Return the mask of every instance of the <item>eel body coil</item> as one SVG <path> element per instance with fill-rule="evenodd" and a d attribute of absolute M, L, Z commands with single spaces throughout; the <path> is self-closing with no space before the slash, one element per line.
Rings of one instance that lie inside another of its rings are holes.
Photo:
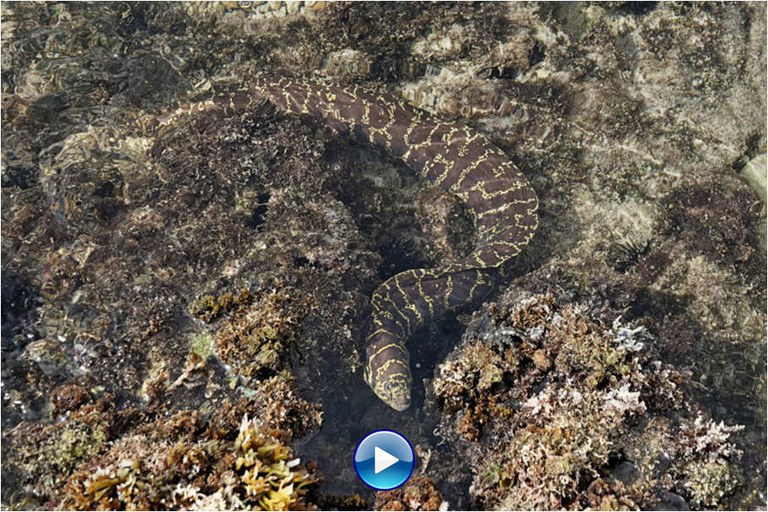
<path fill-rule="evenodd" d="M 482 135 L 461 124 L 442 121 L 387 94 L 377 94 L 360 87 L 345 88 L 314 82 L 285 79 L 258 79 L 244 89 L 216 96 L 210 104 L 227 110 L 242 111 L 266 98 L 284 113 L 313 116 L 320 119 L 336 133 L 361 143 L 381 147 L 435 185 L 459 197 L 465 204 L 477 230 L 477 245 L 467 257 L 432 269 L 410 269 L 389 278 L 374 291 L 371 301 L 372 311 L 366 342 L 365 380 L 377 396 L 392 408 L 401 411 L 410 407 L 412 378 L 406 342 L 417 329 L 446 311 L 456 309 L 482 298 L 493 289 L 500 267 L 518 254 L 531 241 L 538 224 L 538 199 L 527 179 L 499 148 Z M 199 104 L 186 111 L 206 109 Z"/>

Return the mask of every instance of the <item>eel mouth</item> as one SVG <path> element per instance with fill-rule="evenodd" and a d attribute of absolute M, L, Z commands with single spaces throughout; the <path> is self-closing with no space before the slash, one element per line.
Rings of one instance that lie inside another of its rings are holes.
<path fill-rule="evenodd" d="M 393 404 L 387 404 L 395 410 L 399 412 L 402 412 L 406 410 L 411 406 L 410 401 L 406 402 Z"/>

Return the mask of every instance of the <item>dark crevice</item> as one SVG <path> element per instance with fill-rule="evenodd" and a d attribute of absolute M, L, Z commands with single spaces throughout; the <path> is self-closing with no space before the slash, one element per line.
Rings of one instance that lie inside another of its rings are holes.
<path fill-rule="evenodd" d="M 761 143 L 763 139 L 763 135 L 760 133 L 754 133 L 746 140 L 746 149 L 731 165 L 732 169 L 737 172 L 741 172 L 748 163 L 761 152 Z"/>
<path fill-rule="evenodd" d="M 659 3 L 655 1 L 630 1 L 622 4 L 617 10 L 622 13 L 640 16 L 648 14 L 654 10 Z"/>
<path fill-rule="evenodd" d="M 253 211 L 247 223 L 247 227 L 258 231 L 259 229 L 265 222 L 268 209 L 268 205 L 267 204 L 270 198 L 270 194 L 267 192 L 263 192 L 257 196 L 258 205 Z"/>

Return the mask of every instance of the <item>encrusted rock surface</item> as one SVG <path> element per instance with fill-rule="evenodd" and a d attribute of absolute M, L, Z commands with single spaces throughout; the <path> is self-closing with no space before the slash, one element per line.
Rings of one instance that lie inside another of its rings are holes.
<path fill-rule="evenodd" d="M 695 508 L 715 507 L 739 489 L 744 478 L 738 463 L 742 454 L 730 437 L 744 428 L 713 421 L 691 399 L 691 376 L 653 358 L 655 343 L 644 326 L 625 325 L 619 317 L 610 323 L 592 318 L 593 312 L 573 304 L 558 304 L 550 294 L 512 300 L 506 293 L 487 318 L 480 318 L 470 326 L 464 341 L 437 370 L 433 385 L 435 398 L 445 414 L 439 433 L 446 438 L 472 440 L 465 450 L 472 463 L 474 478 L 471 490 L 476 503 L 484 507 L 513 510 L 574 508 L 643 509 L 669 506 L 664 495 L 680 493 Z"/>
<path fill-rule="evenodd" d="M 444 510 L 448 504 L 442 500 L 442 497 L 434 483 L 427 478 L 422 476 L 413 476 L 403 487 L 390 491 L 381 491 L 377 493 L 374 505 L 374 510 L 387 510 L 391 511 L 406 510 Z"/>
<path fill-rule="evenodd" d="M 224 2 L 215 4 L 3 3 L 2 304 L 2 504 L 13 508 L 271 508 L 289 507 L 354 508 L 764 508 L 766 391 L 765 155 L 765 3 L 418 3 Z M 461 321 L 438 322 L 415 339 L 416 401 L 408 413 L 394 414 L 377 403 L 360 379 L 360 335 L 371 290 L 394 272 L 466 253 L 474 236 L 456 199 L 422 186 L 406 168 L 374 151 L 335 138 L 320 126 L 278 114 L 268 103 L 240 116 L 203 111 L 174 118 L 157 134 L 142 131 L 142 120 L 168 116 L 178 104 L 206 99 L 213 89 L 246 81 L 256 73 L 318 78 L 388 90 L 435 114 L 472 125 L 493 140 L 528 175 L 542 202 L 539 234 L 498 296 Z M 346 454 L 367 429 L 391 427 L 407 434 L 419 452 L 419 477 L 399 493 L 376 497 L 357 482 Z M 291 488 L 272 485 L 274 475 L 291 479 Z"/>

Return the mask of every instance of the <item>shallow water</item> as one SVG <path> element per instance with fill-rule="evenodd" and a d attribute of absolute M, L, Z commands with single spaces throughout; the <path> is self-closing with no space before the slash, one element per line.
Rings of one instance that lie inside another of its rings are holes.
<path fill-rule="evenodd" d="M 389 428 L 406 435 L 418 451 L 417 475 L 428 476 L 451 509 L 619 507 L 764 508 L 766 479 L 765 4 L 671 4 L 391 4 L 252 3 L 236 4 L 37 4 L 3 3 L 2 340 L 3 505 L 10 507 L 126 507 L 188 507 L 226 488 L 249 503 L 241 470 L 226 465 L 245 413 L 283 431 L 301 462 L 314 461 L 325 482 L 301 500 L 341 507 L 341 497 L 363 496 L 356 506 L 380 507 L 406 498 L 374 493 L 360 482 L 350 462 L 357 442 L 372 429 Z M 463 257 L 476 240 L 467 209 L 456 197 L 428 184 L 379 149 L 353 143 L 307 117 L 284 115 L 266 101 L 239 112 L 200 107 L 215 93 L 223 97 L 257 75 L 305 79 L 390 93 L 442 120 L 467 124 L 501 148 L 530 181 L 541 202 L 538 234 L 496 292 L 484 303 L 431 323 L 409 341 L 414 372 L 413 405 L 401 414 L 384 405 L 363 382 L 364 332 L 372 290 L 395 273 Z M 117 490 L 133 480 L 158 492 L 149 501 Z M 187 486 L 200 493 L 171 504 L 171 489 Z M 77 482 L 103 482 L 104 493 L 78 490 Z M 414 507 L 431 497 L 420 487 L 404 506 Z M 221 483 L 229 470 L 239 484 Z M 137 458 L 140 468 L 119 465 Z"/>

